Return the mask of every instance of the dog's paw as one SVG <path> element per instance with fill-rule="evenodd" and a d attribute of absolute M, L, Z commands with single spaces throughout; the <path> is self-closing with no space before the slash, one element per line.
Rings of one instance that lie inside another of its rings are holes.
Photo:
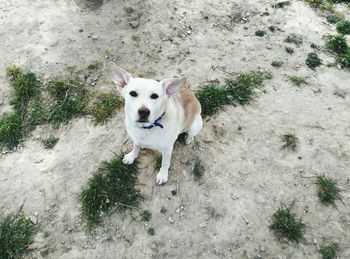
<path fill-rule="evenodd" d="M 167 173 L 161 172 L 159 172 L 156 177 L 156 181 L 157 185 L 161 185 L 167 182 L 168 180 L 168 173 L 166 172 Z"/>
<path fill-rule="evenodd" d="M 185 144 L 189 145 L 190 144 L 191 144 L 194 138 L 193 136 L 186 135 L 185 138 Z"/>
<path fill-rule="evenodd" d="M 132 152 L 131 152 L 127 154 L 126 154 L 123 159 L 123 163 L 126 164 L 132 164 L 135 160 L 136 158 Z"/>

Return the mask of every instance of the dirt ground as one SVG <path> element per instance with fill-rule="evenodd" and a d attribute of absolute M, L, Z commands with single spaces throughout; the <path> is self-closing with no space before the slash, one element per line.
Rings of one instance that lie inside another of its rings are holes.
<path fill-rule="evenodd" d="M 190 146 L 176 143 L 168 184 L 159 187 L 155 185 L 154 152 L 147 150 L 141 151 L 139 185 L 145 200 L 139 208 L 151 211 L 152 219 L 147 223 L 141 221 L 137 211 L 115 214 L 106 219 L 95 235 L 88 234 L 82 225 L 77 197 L 89 178 L 101 162 L 132 147 L 125 130 L 122 110 L 105 126 L 94 126 L 89 118 L 81 118 L 57 129 L 46 126 L 39 127 L 16 151 L 0 155 L 0 215 L 16 212 L 23 205 L 24 213 L 37 216 L 40 229 L 26 258 L 43 258 L 41 251 L 49 251 L 48 258 L 320 258 L 319 247 L 326 242 L 339 242 L 339 258 L 350 258 L 350 72 L 334 67 L 321 66 L 315 72 L 304 65 L 307 54 L 312 51 L 311 42 L 323 47 L 325 36 L 336 33 L 335 28 L 302 1 L 292 1 L 290 6 L 275 9 L 271 6 L 278 1 L 253 0 L 135 1 L 108 0 L 91 5 L 84 0 L 9 0 L 0 2 L 0 90 L 0 113 L 10 111 L 10 87 L 5 75 L 5 68 L 13 63 L 37 73 L 45 80 L 64 73 L 68 66 L 85 67 L 95 60 L 105 61 L 107 57 L 136 75 L 160 79 L 176 75 L 185 75 L 194 91 L 210 80 L 224 81 L 232 73 L 244 71 L 271 71 L 274 79 L 266 81 L 255 102 L 249 106 L 228 107 L 217 115 L 207 119 L 195 143 Z M 304 241 L 298 244 L 278 241 L 269 228 L 272 215 L 282 203 L 290 204 L 295 201 L 293 211 L 302 218 L 307 227 Z M 334 178 L 342 189 L 342 203 L 337 202 L 337 208 L 322 206 L 318 199 L 314 175 L 325 175 Z M 301 141 L 296 153 L 281 149 L 281 135 L 293 131 Z M 199 183 L 194 180 L 191 171 L 196 154 L 204 161 L 206 173 Z M 44 150 L 38 139 L 48 137 L 52 133 L 60 139 L 54 150 Z M 295 74 L 305 76 L 309 84 L 297 88 L 286 77 Z M 282 42 L 291 32 L 300 35 L 305 42 L 299 46 Z M 105 75 L 91 89 L 101 91 L 114 89 Z M 324 63 L 334 62 L 334 57 L 323 51 L 318 51 Z M 271 66 L 272 60 L 282 60 L 285 64 L 278 69 Z M 256 30 L 267 30 L 266 37 L 255 37 Z M 294 56 L 285 51 L 286 45 L 295 48 Z M 154 237 L 147 234 L 148 226 L 155 229 Z M 268 26 L 275 26 L 275 32 L 269 31 Z M 349 16 L 350 10 L 340 6 Z M 166 208 L 166 213 L 160 213 L 162 207 Z M 177 195 L 172 195 L 172 190 L 177 190 Z"/>

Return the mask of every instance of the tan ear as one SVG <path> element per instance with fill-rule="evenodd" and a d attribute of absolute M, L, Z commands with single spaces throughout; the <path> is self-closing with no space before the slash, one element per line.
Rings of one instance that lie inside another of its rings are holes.
<path fill-rule="evenodd" d="M 113 82 L 114 83 L 118 86 L 118 90 L 121 91 L 126 85 L 132 77 L 132 75 L 123 69 L 118 67 L 112 62 L 109 65 L 110 75 Z"/>
<path fill-rule="evenodd" d="M 185 85 L 186 79 L 187 78 L 173 78 L 171 79 L 166 79 L 162 81 L 163 85 L 163 89 L 164 89 L 166 93 L 169 97 L 173 95 L 178 92 L 181 88 L 181 87 Z"/>

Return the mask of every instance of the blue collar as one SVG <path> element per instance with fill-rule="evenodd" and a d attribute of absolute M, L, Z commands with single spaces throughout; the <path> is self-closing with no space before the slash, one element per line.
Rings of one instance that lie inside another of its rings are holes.
<path fill-rule="evenodd" d="M 145 129 L 152 129 L 152 128 L 157 126 L 163 129 L 164 127 L 160 122 L 164 115 L 165 115 L 165 111 L 159 118 L 154 121 L 151 125 L 147 126 L 143 126 L 142 128 Z"/>

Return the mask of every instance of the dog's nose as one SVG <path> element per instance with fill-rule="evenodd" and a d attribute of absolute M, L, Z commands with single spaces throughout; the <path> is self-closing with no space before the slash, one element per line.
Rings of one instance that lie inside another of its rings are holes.
<path fill-rule="evenodd" d="M 148 118 L 150 114 L 150 110 L 148 108 L 144 107 L 143 107 L 139 109 L 138 112 L 141 120 L 142 119 L 146 119 Z"/>

